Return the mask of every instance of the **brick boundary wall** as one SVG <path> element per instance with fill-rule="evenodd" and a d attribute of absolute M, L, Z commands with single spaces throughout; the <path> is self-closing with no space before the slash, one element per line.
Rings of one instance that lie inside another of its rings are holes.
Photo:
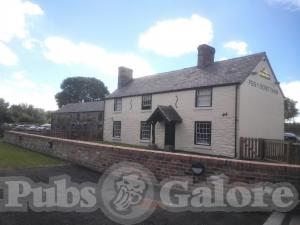
<path fill-rule="evenodd" d="M 300 194 L 300 165 L 295 165 L 279 164 L 231 159 L 219 158 L 215 157 L 166 152 L 115 146 L 95 143 L 64 139 L 10 131 L 5 133 L 4 140 L 9 143 L 35 151 L 43 153 L 63 159 L 100 172 L 103 171 L 113 164 L 124 161 L 129 161 L 142 164 L 153 172 L 158 180 L 175 176 L 192 176 L 191 165 L 196 162 L 200 162 L 205 166 L 205 170 L 204 174 L 197 178 L 196 181 L 201 181 L 212 175 L 224 174 L 230 178 L 230 182 L 243 182 L 247 183 L 266 182 L 288 182 L 294 185 Z"/>

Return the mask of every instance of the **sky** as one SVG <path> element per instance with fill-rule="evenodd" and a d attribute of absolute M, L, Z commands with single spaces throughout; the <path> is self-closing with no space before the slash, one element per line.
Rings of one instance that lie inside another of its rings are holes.
<path fill-rule="evenodd" d="M 60 85 L 63 79 L 72 76 L 96 77 L 104 82 L 111 93 L 117 86 L 117 73 L 119 65 L 134 69 L 133 77 L 137 77 L 196 65 L 197 57 L 197 46 L 201 44 L 208 44 L 216 48 L 215 60 L 217 61 L 264 51 L 266 52 L 276 75 L 286 96 L 298 101 L 297 107 L 300 108 L 300 0 L 246 0 L 242 1 L 230 0 L 166 0 L 162 1 L 152 0 L 112 0 L 108 1 L 96 0 L 0 0 L 0 97 L 13 104 L 27 103 L 46 110 L 55 110 L 57 107 L 54 95 L 60 91 Z"/>

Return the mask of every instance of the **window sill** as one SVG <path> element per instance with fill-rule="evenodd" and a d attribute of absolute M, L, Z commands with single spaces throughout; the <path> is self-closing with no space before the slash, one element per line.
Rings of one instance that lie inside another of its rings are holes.
<path fill-rule="evenodd" d="M 113 137 L 112 140 L 115 141 L 121 141 L 121 138 L 119 137 Z"/>
<path fill-rule="evenodd" d="M 148 109 L 150 110 L 141 110 L 141 113 L 151 113 L 152 111 L 152 109 Z"/>
<path fill-rule="evenodd" d="M 142 143 L 151 143 L 151 141 L 149 140 L 143 140 L 141 138 L 139 142 Z"/>
<path fill-rule="evenodd" d="M 118 114 L 122 113 L 122 111 L 113 111 L 114 114 Z"/>
<path fill-rule="evenodd" d="M 194 148 L 195 149 L 208 150 L 212 150 L 212 146 L 210 145 L 194 145 L 193 149 Z"/>
<path fill-rule="evenodd" d="M 214 108 L 210 106 L 207 107 L 195 107 L 194 109 L 195 111 L 202 110 L 211 110 Z"/>

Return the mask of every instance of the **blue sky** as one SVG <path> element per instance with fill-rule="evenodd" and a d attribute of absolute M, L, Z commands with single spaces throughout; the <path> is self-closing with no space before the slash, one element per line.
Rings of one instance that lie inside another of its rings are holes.
<path fill-rule="evenodd" d="M 259 0 L 245 1 L 223 0 L 198 1 L 186 0 L 182 1 L 170 0 L 161 1 L 115 0 L 109 1 L 91 0 L 87 1 L 81 0 L 64 1 L 34 0 L 27 1 L 17 0 L 0 0 L 0 96 L 12 103 L 26 102 L 48 110 L 56 109 L 54 94 L 60 90 L 59 86 L 63 79 L 70 76 L 92 76 L 101 79 L 108 87 L 111 92 L 117 87 L 117 66 L 126 66 L 134 68 L 134 77 L 196 65 L 196 49 L 199 44 L 208 43 L 216 48 L 216 60 L 222 60 L 258 52 L 266 51 L 277 77 L 281 83 L 286 96 L 290 97 L 300 102 L 300 72 L 299 68 L 300 48 L 300 0 Z"/>

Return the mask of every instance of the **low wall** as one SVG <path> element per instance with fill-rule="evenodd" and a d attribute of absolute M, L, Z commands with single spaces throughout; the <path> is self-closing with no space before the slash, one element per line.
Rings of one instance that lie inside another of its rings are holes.
<path fill-rule="evenodd" d="M 218 175 L 223 173 L 229 177 L 231 182 L 237 181 L 251 183 L 264 181 L 273 182 L 290 182 L 295 186 L 300 194 L 300 166 L 294 165 L 266 163 L 259 162 L 220 158 L 205 156 L 191 155 L 178 153 L 162 152 L 140 149 L 100 144 L 49 137 L 10 131 L 5 133 L 5 141 L 12 144 L 20 146 L 35 151 L 40 152 L 64 159 L 72 162 L 101 172 L 113 164 L 123 161 L 131 161 L 139 163 L 151 170 L 159 180 L 173 176 L 192 176 L 191 165 L 196 162 L 200 162 L 204 165 L 206 169 L 204 174 L 197 178 L 201 180 L 205 179 L 211 175 Z"/>

